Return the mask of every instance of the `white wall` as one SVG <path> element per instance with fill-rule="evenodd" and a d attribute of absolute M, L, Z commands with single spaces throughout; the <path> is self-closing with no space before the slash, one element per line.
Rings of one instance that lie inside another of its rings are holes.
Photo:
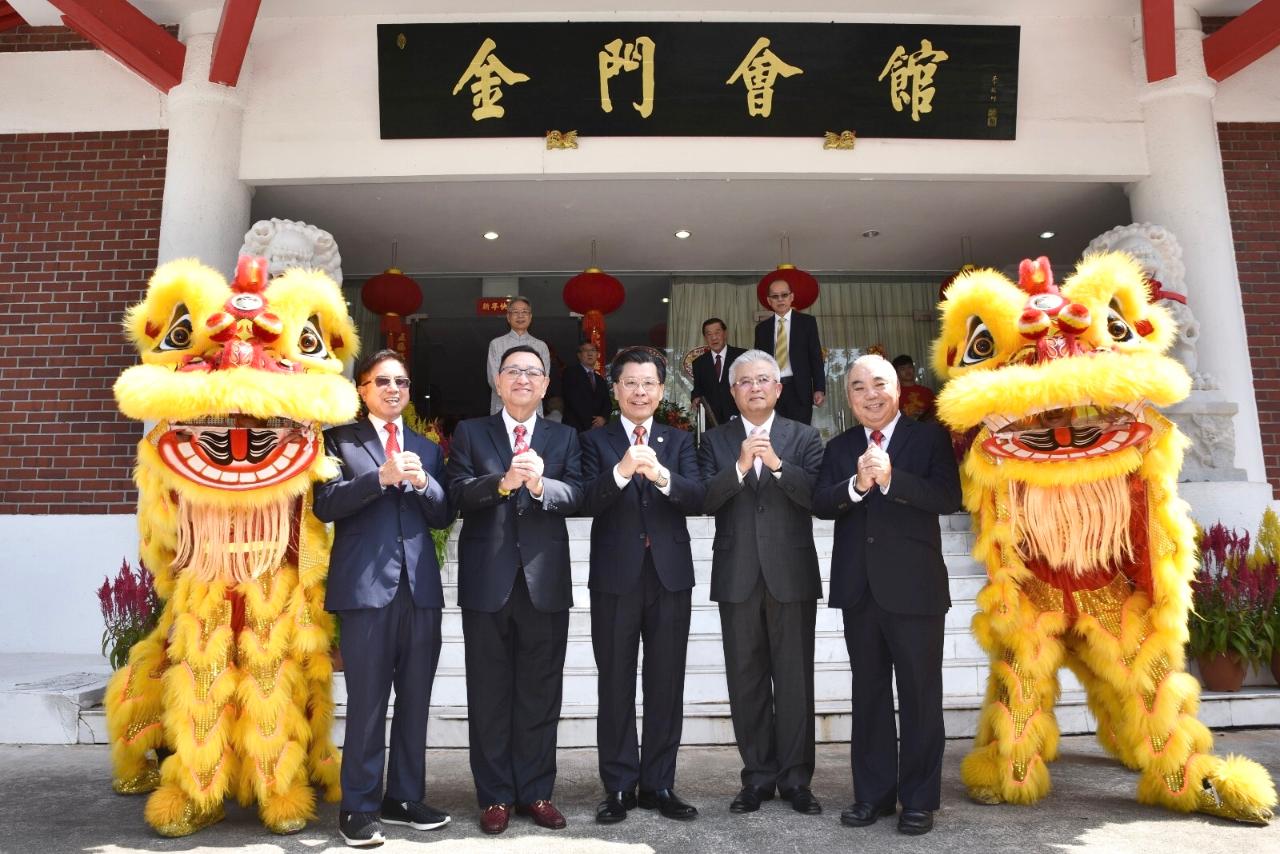
<path fill-rule="evenodd" d="M 0 133 L 39 133 L 155 129 L 164 127 L 165 95 L 101 51 L 100 50 L 0 53 Z"/>
<path fill-rule="evenodd" d="M 1217 122 L 1280 122 L 1280 49 L 1273 49 L 1270 53 L 1220 83 L 1214 102 L 1214 117 Z"/>

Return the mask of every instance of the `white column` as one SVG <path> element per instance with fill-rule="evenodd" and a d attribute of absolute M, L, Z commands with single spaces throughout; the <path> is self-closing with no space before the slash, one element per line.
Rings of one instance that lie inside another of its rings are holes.
<path fill-rule="evenodd" d="M 1212 104 L 1217 85 L 1205 72 L 1199 16 L 1181 3 L 1176 8 L 1177 75 L 1152 84 L 1146 83 L 1141 40 L 1135 42 L 1133 58 L 1146 134 L 1150 176 L 1128 187 L 1134 220 L 1162 225 L 1171 230 L 1183 246 L 1189 305 L 1202 325 L 1197 349 L 1199 369 L 1218 379 L 1225 397 L 1240 407 L 1235 419 L 1236 466 L 1246 471 L 1249 482 L 1266 481 L 1266 476 L 1228 205 Z"/>
<path fill-rule="evenodd" d="M 247 75 L 241 75 L 240 87 L 232 88 L 207 81 L 217 18 L 198 14 L 182 25 L 187 51 L 182 83 L 170 90 L 167 100 L 168 128 L 168 156 L 159 241 L 159 263 L 182 257 L 194 257 L 228 275 L 234 272 L 237 255 L 250 224 L 251 189 L 240 181 L 239 172 L 244 103 L 240 88 L 246 85 Z"/>

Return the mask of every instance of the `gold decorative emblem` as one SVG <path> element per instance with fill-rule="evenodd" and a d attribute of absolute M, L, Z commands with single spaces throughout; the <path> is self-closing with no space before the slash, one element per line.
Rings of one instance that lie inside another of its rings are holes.
<path fill-rule="evenodd" d="M 549 130 L 545 136 L 547 150 L 568 149 L 578 149 L 578 134 L 576 130 L 572 130 L 563 132 L 556 130 Z"/>
<path fill-rule="evenodd" d="M 407 43 L 407 39 L 404 33 L 402 32 L 397 35 L 395 42 L 398 49 L 403 50 L 405 49 Z"/>
<path fill-rule="evenodd" d="M 845 130 L 839 133 L 827 131 L 824 135 L 824 141 L 823 146 L 824 150 L 853 150 L 856 143 L 856 135 L 854 131 L 850 130 Z"/>

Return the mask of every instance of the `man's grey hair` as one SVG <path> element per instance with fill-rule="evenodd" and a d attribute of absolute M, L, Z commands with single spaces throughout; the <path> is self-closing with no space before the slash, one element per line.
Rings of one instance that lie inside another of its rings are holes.
<path fill-rule="evenodd" d="M 508 301 L 507 310 L 510 311 L 511 307 L 516 303 L 524 303 L 527 308 L 532 312 L 532 305 L 531 300 L 527 297 L 518 295 L 510 297 Z"/>
<path fill-rule="evenodd" d="M 877 354 L 866 354 L 859 357 L 851 364 L 848 376 L 851 380 L 854 369 L 862 367 L 872 371 L 875 376 L 883 375 L 886 380 L 890 379 L 895 386 L 900 386 L 897 370 L 890 361 Z"/>
<path fill-rule="evenodd" d="M 757 362 L 763 362 L 767 364 L 772 377 L 775 382 L 780 381 L 780 369 L 772 354 L 754 348 L 746 351 L 734 360 L 729 369 L 729 381 L 731 385 L 736 383 L 739 374 L 745 367 Z"/>

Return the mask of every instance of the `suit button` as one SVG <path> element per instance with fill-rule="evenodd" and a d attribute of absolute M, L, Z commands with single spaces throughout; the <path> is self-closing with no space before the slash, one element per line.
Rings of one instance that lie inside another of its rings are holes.
<path fill-rule="evenodd" d="M 642 509 L 643 508 L 647 508 L 649 504 L 647 500 L 645 500 L 641 502 Z"/>
<path fill-rule="evenodd" d="M 396 541 L 403 544 L 404 538 L 403 536 L 398 536 Z"/>
<path fill-rule="evenodd" d="M 875 538 L 872 536 L 868 536 L 866 541 L 870 544 L 872 544 L 875 542 Z"/>
<path fill-rule="evenodd" d="M 763 506 L 759 506 L 758 508 L 758 512 L 760 513 L 764 513 L 765 511 L 765 507 Z"/>
<path fill-rule="evenodd" d="M 524 515 L 524 509 L 522 508 L 517 510 L 517 515 L 520 516 Z"/>

